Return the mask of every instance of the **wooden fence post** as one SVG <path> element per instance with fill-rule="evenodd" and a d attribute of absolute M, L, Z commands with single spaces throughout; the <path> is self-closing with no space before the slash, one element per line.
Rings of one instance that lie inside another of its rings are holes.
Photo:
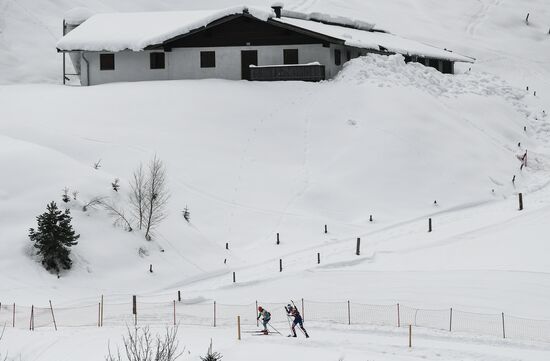
<path fill-rule="evenodd" d="M 327 234 L 328 232 L 328 228 L 326 224 L 324 227 L 324 233 Z"/>
<path fill-rule="evenodd" d="M 452 326 L 453 310 L 451 306 L 450 311 L 450 319 L 449 328 L 449 332 L 452 332 Z"/>
<path fill-rule="evenodd" d="M 16 305 L 14 302 L 13 306 L 13 310 L 12 323 L 12 327 L 15 328 L 15 321 L 16 309 Z"/>
<path fill-rule="evenodd" d="M 504 312 L 502 312 L 502 326 L 503 336 L 504 340 L 506 338 L 505 327 L 505 321 Z"/>
<path fill-rule="evenodd" d="M 304 303 L 304 299 L 302 297 L 301 302 L 301 307 L 302 313 L 301 311 L 302 319 L 305 321 Z"/>
<path fill-rule="evenodd" d="M 229 244 L 230 243 L 226 242 L 226 250 L 229 250 Z"/>
<path fill-rule="evenodd" d="M 284 271 L 283 270 L 283 265 L 282 260 L 281 258 L 279 264 L 280 268 L 280 272 Z"/>
<path fill-rule="evenodd" d="M 132 299 L 133 307 L 133 312 L 135 324 L 136 327 L 137 325 L 137 296 L 135 295 L 134 294 Z"/>
<path fill-rule="evenodd" d="M 350 302 L 348 299 L 347 303 L 348 315 L 348 325 L 351 325 L 351 311 Z"/>
<path fill-rule="evenodd" d="M 101 302 L 99 302 L 98 305 L 98 324 L 97 322 L 98 327 L 101 327 Z"/>
<path fill-rule="evenodd" d="M 237 316 L 237 330 L 238 340 L 241 340 L 241 329 L 240 316 Z"/>
<path fill-rule="evenodd" d="M 236 281 L 236 275 L 234 271 L 233 273 L 233 283 L 237 282 Z"/>
<path fill-rule="evenodd" d="M 173 324 L 175 327 L 176 323 L 176 302 L 174 299 L 173 304 Z"/>
<path fill-rule="evenodd" d="M 413 347 L 412 346 L 412 325 L 409 324 L 409 348 Z"/>
<path fill-rule="evenodd" d="M 34 330 L 34 305 L 32 305 L 31 308 L 31 312 L 29 326 L 29 330 Z"/>
<path fill-rule="evenodd" d="M 519 199 L 518 197 L 519 201 L 519 210 L 522 211 L 523 209 L 523 195 L 524 194 L 520 193 L 518 195 Z"/>
<path fill-rule="evenodd" d="M 317 253 L 317 264 L 320 264 L 320 253 Z"/>
<path fill-rule="evenodd" d="M 280 236 L 278 232 L 276 236 L 277 240 L 276 238 L 276 244 L 279 245 L 280 243 Z"/>
<path fill-rule="evenodd" d="M 400 326 L 400 306 L 398 302 L 397 304 L 397 322 L 399 328 Z"/>
<path fill-rule="evenodd" d="M 428 232 L 432 232 L 432 218 L 429 218 L 428 223 Z"/>
<path fill-rule="evenodd" d="M 360 254 L 360 238 L 357 238 L 356 251 L 356 255 L 359 256 Z"/>
<path fill-rule="evenodd" d="M 57 326 L 56 322 L 53 308 L 51 300 L 49 300 L 49 303 L 51 312 L 54 325 L 55 330 L 57 331 Z"/>
<path fill-rule="evenodd" d="M 213 304 L 213 326 L 216 327 L 216 301 L 214 301 Z"/>
<path fill-rule="evenodd" d="M 104 313 L 104 297 L 105 296 L 101 295 L 101 315 L 100 319 L 101 321 L 100 326 L 103 327 Z"/>
<path fill-rule="evenodd" d="M 182 291 L 178 290 L 178 302 L 181 302 L 181 292 Z"/>

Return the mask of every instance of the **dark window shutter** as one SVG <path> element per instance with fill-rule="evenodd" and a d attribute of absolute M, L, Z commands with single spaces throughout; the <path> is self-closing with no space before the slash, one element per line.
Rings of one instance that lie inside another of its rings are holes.
<path fill-rule="evenodd" d="M 115 68 L 115 55 L 113 54 L 100 54 L 100 70 L 114 70 Z"/>
<path fill-rule="evenodd" d="M 335 58 L 335 65 L 340 66 L 342 63 L 341 50 L 337 49 L 336 48 L 334 52 Z"/>
<path fill-rule="evenodd" d="M 165 69 L 165 53 L 161 52 L 154 52 L 150 53 L 150 69 Z"/>
<path fill-rule="evenodd" d="M 299 64 L 299 60 L 298 49 L 284 49 L 283 51 L 284 63 L 285 65 L 298 64 Z"/>
<path fill-rule="evenodd" d="M 200 62 L 201 68 L 215 68 L 216 66 L 215 52 L 213 51 L 204 51 L 200 53 Z"/>

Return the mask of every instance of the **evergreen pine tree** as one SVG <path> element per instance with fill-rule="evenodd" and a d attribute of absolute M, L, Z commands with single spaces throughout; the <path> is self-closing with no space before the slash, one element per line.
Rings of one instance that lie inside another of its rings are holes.
<path fill-rule="evenodd" d="M 59 273 L 60 268 L 67 270 L 71 268 L 72 262 L 69 257 L 70 253 L 70 247 L 76 245 L 80 235 L 76 234 L 72 227 L 71 222 L 72 218 L 68 209 L 64 211 L 59 210 L 55 202 L 51 202 L 47 207 L 47 211 L 37 217 L 38 227 L 36 231 L 32 228 L 29 231 L 29 237 L 42 259 L 42 264 L 47 270 Z"/>

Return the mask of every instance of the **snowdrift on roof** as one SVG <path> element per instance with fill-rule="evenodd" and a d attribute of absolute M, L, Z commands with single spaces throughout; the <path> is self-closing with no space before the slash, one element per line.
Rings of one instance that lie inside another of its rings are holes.
<path fill-rule="evenodd" d="M 280 19 L 273 19 L 278 21 L 332 37 L 344 40 L 346 45 L 355 47 L 382 51 L 386 50 L 391 52 L 398 53 L 405 55 L 414 55 L 463 62 L 473 62 L 472 58 L 464 56 L 445 50 L 441 49 L 416 41 L 407 39 L 388 33 L 367 31 L 349 28 L 343 26 L 331 25 L 318 22 L 284 17 Z"/>

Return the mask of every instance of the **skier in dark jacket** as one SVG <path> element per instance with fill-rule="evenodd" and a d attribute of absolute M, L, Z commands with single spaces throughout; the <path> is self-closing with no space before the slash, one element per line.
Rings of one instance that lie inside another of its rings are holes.
<path fill-rule="evenodd" d="M 285 307 L 287 312 L 287 315 L 290 316 L 294 317 L 294 320 L 291 327 L 292 335 L 290 336 L 295 337 L 297 337 L 296 330 L 295 332 L 295 327 L 298 325 L 304 333 L 307 339 L 309 336 L 303 325 L 303 321 L 302 317 L 296 307 L 294 307 L 289 304 Z"/>

